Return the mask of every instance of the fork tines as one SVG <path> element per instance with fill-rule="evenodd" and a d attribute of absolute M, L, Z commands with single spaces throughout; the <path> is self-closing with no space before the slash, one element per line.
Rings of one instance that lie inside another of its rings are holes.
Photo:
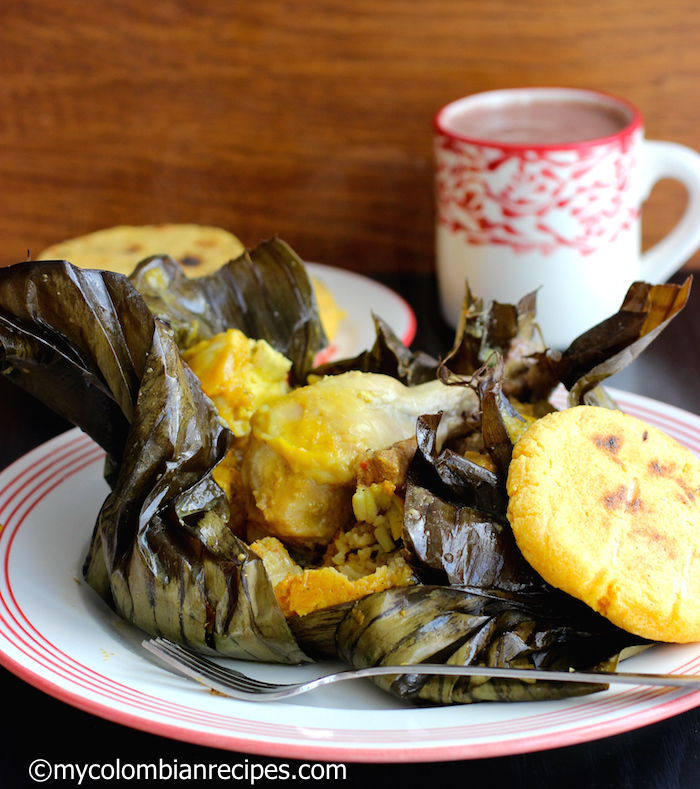
<path fill-rule="evenodd" d="M 252 678 L 232 668 L 222 668 L 212 661 L 200 657 L 181 646 L 160 638 L 155 638 L 143 645 L 165 660 L 173 667 L 191 677 L 200 680 L 200 677 L 216 682 L 226 689 L 233 689 L 251 693 L 262 693 L 279 689 L 279 685 Z"/>

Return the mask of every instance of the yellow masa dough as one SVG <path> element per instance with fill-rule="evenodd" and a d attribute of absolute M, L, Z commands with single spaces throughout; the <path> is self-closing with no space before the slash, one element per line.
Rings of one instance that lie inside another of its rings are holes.
<path fill-rule="evenodd" d="M 507 483 L 510 500 L 508 515 L 517 543 L 527 561 L 551 584 L 576 597 L 626 631 L 654 640 L 680 642 L 700 641 L 700 462 L 692 453 L 658 429 L 622 412 L 590 406 L 580 406 L 545 416 L 533 424 L 515 446 Z"/>

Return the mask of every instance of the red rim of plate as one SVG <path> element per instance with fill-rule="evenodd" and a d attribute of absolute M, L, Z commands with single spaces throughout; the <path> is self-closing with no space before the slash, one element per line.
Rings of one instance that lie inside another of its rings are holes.
<path fill-rule="evenodd" d="M 600 91 L 563 87 L 532 87 L 530 88 L 512 88 L 481 92 L 469 95 L 451 102 L 440 109 L 434 117 L 433 125 L 436 132 L 445 137 L 483 147 L 513 152 L 524 151 L 547 151 L 585 149 L 618 141 L 628 140 L 630 136 L 642 128 L 644 123 L 642 114 L 635 106 L 625 99 Z M 477 106 L 488 103 L 501 97 L 521 98 L 527 94 L 537 98 L 562 97 L 584 102 L 603 104 L 621 109 L 629 114 L 629 122 L 615 134 L 595 139 L 553 144 L 515 143 L 496 141 L 474 137 L 459 132 L 449 126 L 448 116 L 469 105 Z"/>
<path fill-rule="evenodd" d="M 346 729 L 274 723 L 208 711 L 148 694 L 115 680 L 83 664 L 55 646 L 32 624 L 14 595 L 9 573 L 10 559 L 15 536 L 35 507 L 48 495 L 90 465 L 103 463 L 104 453 L 82 433 L 74 429 L 32 451 L 0 474 L 0 576 L 0 631 L 24 657 L 18 661 L 0 648 L 0 663 L 37 689 L 90 713 L 127 726 L 190 743 L 275 757 L 350 762 L 424 762 L 503 756 L 577 744 L 639 728 L 700 706 L 700 691 L 686 692 L 656 688 L 632 688 L 612 694 L 597 694 L 545 712 L 535 701 L 528 706 L 529 714 L 514 719 L 418 729 Z M 624 410 L 665 430 L 700 455 L 700 417 L 643 397 L 612 391 Z M 700 653 L 673 670 L 679 673 L 700 673 Z M 554 404 L 563 406 L 565 394 L 558 392 Z M 608 714 L 614 718 L 596 721 L 591 716 Z M 538 726 L 549 730 L 529 735 Z M 498 738 L 483 742 L 484 737 Z"/>

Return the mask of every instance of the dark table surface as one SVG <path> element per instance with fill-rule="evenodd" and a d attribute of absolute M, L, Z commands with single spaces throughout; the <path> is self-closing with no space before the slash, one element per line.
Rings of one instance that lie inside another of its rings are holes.
<path fill-rule="evenodd" d="M 437 764 L 378 765 L 348 764 L 346 785 L 430 786 L 438 779 L 443 786 L 454 779 L 469 787 L 490 787 L 631 789 L 700 787 L 700 708 L 614 737 L 557 749 L 503 757 Z M 27 772 L 34 758 L 56 763 L 113 764 L 118 757 L 148 762 L 238 764 L 246 760 L 260 764 L 299 764 L 292 759 L 268 759 L 175 741 L 113 723 L 53 699 L 1 668 L 3 735 L 0 747 L 0 787 L 27 787 L 36 785 Z M 632 366 L 608 381 L 611 386 L 642 394 L 700 415 L 700 287 L 696 287 L 686 308 Z M 0 378 L 0 469 L 28 451 L 71 426 Z M 396 278 L 382 280 L 405 296 L 417 312 L 418 332 L 414 346 L 435 354 L 451 346 L 452 333 L 438 317 L 435 283 L 430 278 Z M 78 786 L 78 781 L 47 781 L 46 786 Z M 85 779 L 82 786 L 110 783 L 105 780 L 92 783 Z M 255 785 L 266 786 L 274 782 L 262 780 Z"/>

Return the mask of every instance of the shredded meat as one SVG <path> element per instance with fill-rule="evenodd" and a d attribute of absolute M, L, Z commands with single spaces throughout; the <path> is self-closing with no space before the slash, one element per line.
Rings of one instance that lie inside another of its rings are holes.
<path fill-rule="evenodd" d="M 387 449 L 366 451 L 359 462 L 357 484 L 367 486 L 388 480 L 396 489 L 401 489 L 405 485 L 408 468 L 417 448 L 416 438 L 413 437 L 397 443 Z"/>

